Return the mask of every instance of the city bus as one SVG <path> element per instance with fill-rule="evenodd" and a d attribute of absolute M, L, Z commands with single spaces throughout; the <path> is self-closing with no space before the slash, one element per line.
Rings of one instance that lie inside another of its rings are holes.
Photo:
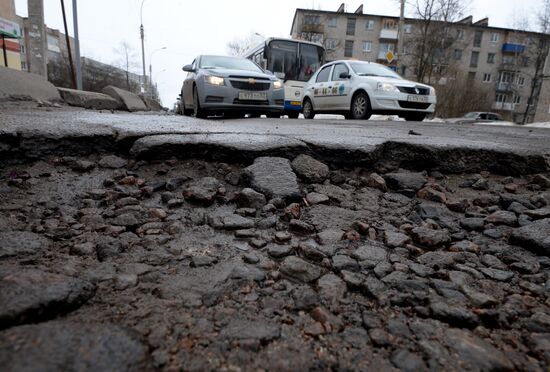
<path fill-rule="evenodd" d="M 253 61 L 265 70 L 268 70 L 284 82 L 285 92 L 285 102 L 283 115 L 287 115 L 290 118 L 298 118 L 302 108 L 303 91 L 305 84 L 317 70 L 319 67 L 325 63 L 325 50 L 321 44 L 300 40 L 280 38 L 269 38 L 247 52 L 242 56 Z"/>

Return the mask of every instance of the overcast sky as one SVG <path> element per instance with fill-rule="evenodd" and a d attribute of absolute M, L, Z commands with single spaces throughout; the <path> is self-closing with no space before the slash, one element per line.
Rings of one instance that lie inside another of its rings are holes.
<path fill-rule="evenodd" d="M 336 10 L 343 0 L 153 0 L 145 0 L 143 7 L 143 21 L 146 37 L 145 41 L 147 72 L 152 51 L 153 78 L 158 84 L 162 101 L 165 106 L 171 106 L 179 93 L 185 75 L 181 70 L 182 66 L 192 61 L 197 54 L 226 54 L 226 44 L 237 37 L 243 37 L 255 32 L 267 36 L 288 37 L 296 7 L 328 10 Z M 135 72 L 141 72 L 141 50 L 139 33 L 141 0 L 78 0 L 79 22 L 82 55 L 107 63 L 114 63 L 121 58 L 116 52 L 121 42 L 128 42 L 135 51 Z M 528 18 L 536 11 L 542 0 L 470 0 L 469 12 L 476 20 L 486 17 L 490 17 L 490 26 L 511 27 L 521 18 Z M 398 0 L 355 0 L 346 2 L 347 11 L 353 12 L 359 5 L 364 4 L 364 13 L 398 16 Z M 63 30 L 60 0 L 45 0 L 45 21 L 49 27 Z M 18 15 L 27 16 L 27 0 L 15 0 Z M 69 19 L 69 28 L 72 29 L 72 0 L 65 0 Z M 153 52 L 163 47 L 168 49 Z"/>

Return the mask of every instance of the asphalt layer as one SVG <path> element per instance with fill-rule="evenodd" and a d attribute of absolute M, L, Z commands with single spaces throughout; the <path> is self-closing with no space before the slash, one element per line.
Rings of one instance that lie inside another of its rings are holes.
<path fill-rule="evenodd" d="M 134 114 L 106 111 L 100 112 L 70 108 L 37 107 L 31 103 L 13 103 L 0 106 L 0 159 L 13 160 L 15 152 L 18 158 L 36 159 L 46 155 L 85 155 L 96 152 L 132 153 L 136 157 L 183 156 L 183 154 L 204 156 L 209 151 L 218 154 L 235 149 L 247 159 L 260 155 L 276 155 L 288 157 L 298 152 L 309 153 L 331 163 L 373 163 L 382 157 L 400 162 L 404 167 L 413 168 L 415 163 L 423 162 L 419 168 L 440 169 L 451 172 L 475 171 L 490 168 L 501 173 L 535 173 L 548 169 L 550 154 L 550 131 L 540 128 L 462 125 L 428 122 L 357 121 L 331 119 L 311 120 L 297 119 L 243 119 L 231 120 L 219 119 L 203 120 L 187 117 L 146 113 Z"/>

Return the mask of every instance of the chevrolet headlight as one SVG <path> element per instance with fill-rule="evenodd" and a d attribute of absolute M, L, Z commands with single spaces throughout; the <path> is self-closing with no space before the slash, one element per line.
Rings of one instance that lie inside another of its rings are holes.
<path fill-rule="evenodd" d="M 430 96 L 434 96 L 436 95 L 436 91 L 435 88 L 431 87 L 430 86 L 429 94 Z"/>
<path fill-rule="evenodd" d="M 216 76 L 206 75 L 204 78 L 206 83 L 213 85 L 219 85 L 217 86 L 225 85 L 225 81 L 224 78 Z"/>
<path fill-rule="evenodd" d="M 387 92 L 399 92 L 399 89 L 394 85 L 390 83 L 378 83 L 377 88 L 377 90 L 379 90 Z"/>
<path fill-rule="evenodd" d="M 274 89 L 279 89 L 283 88 L 283 84 L 282 81 L 278 80 L 276 81 L 274 81 L 273 84 Z"/>

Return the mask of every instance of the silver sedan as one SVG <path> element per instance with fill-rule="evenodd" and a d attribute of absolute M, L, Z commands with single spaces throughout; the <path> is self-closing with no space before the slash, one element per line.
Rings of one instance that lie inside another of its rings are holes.
<path fill-rule="evenodd" d="M 229 117 L 241 117 L 245 114 L 275 116 L 281 116 L 284 106 L 284 89 L 283 82 L 273 75 L 264 71 L 253 62 L 245 58 L 209 55 L 203 55 L 196 58 L 192 64 L 182 67 L 188 74 L 183 84 L 181 95 L 181 112 L 185 115 L 193 115 L 199 118 L 204 118 L 210 115 L 222 114 Z"/>

